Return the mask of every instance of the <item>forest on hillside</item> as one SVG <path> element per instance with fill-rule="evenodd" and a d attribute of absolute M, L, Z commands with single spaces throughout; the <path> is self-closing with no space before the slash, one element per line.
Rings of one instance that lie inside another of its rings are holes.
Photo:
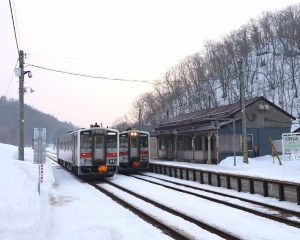
<path fill-rule="evenodd" d="M 53 116 L 41 112 L 25 104 L 24 109 L 24 116 L 25 120 L 24 125 L 24 142 L 25 146 L 32 146 L 33 129 L 39 127 L 46 128 L 47 134 L 47 143 L 53 144 L 56 138 L 76 128 L 72 123 L 68 122 L 62 122 Z M 19 101 L 12 99 L 8 99 L 3 96 L 0 99 L 0 143 L 4 143 L 14 145 L 18 145 L 19 129 L 18 115 L 19 107 Z"/>
<path fill-rule="evenodd" d="M 140 124 L 154 127 L 163 122 L 170 121 L 180 114 L 232 103 L 240 100 L 240 80 L 244 78 L 246 99 L 258 96 L 263 96 L 296 117 L 300 117 L 300 95 L 299 91 L 300 79 L 300 3 L 277 12 L 265 12 L 257 19 L 252 19 L 249 23 L 230 33 L 217 41 L 207 41 L 203 50 L 187 57 L 167 71 L 163 79 L 155 84 L 153 91 L 140 95 L 133 105 L 135 112 L 133 116 L 134 123 L 140 120 Z M 125 122 L 119 121 L 115 125 L 121 125 Z"/>

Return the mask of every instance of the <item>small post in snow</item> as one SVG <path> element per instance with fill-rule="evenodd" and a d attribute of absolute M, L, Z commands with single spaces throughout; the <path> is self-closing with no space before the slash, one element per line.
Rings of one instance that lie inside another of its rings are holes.
<path fill-rule="evenodd" d="M 38 181 L 38 191 L 40 195 L 40 185 L 43 181 L 44 175 L 44 171 L 43 164 L 45 163 L 46 155 L 46 128 L 34 128 L 33 148 L 34 148 L 34 159 L 33 163 L 35 164 L 39 164 Z"/>

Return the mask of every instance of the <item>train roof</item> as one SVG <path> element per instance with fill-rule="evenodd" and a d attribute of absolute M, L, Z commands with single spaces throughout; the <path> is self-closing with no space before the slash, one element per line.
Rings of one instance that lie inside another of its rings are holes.
<path fill-rule="evenodd" d="M 99 127 L 94 127 L 90 128 L 85 128 L 79 129 L 79 131 L 94 130 L 106 130 L 113 131 L 118 133 L 120 132 L 116 129 L 111 128 Z"/>
<path fill-rule="evenodd" d="M 116 129 L 111 128 L 97 127 L 94 127 L 90 128 L 82 128 L 72 131 L 71 131 L 66 134 L 62 136 L 59 137 L 61 137 L 71 134 L 78 132 L 78 133 L 83 131 L 92 130 L 106 130 L 115 132 L 119 133 L 120 132 Z"/>
<path fill-rule="evenodd" d="M 150 133 L 146 131 L 137 130 L 135 129 L 130 129 L 132 130 L 128 130 L 120 132 L 120 134 L 133 132 L 137 132 L 146 134 L 150 135 Z"/>

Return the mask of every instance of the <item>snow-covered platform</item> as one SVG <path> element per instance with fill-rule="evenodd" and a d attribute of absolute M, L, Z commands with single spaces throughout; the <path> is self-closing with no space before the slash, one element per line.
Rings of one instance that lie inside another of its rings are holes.
<path fill-rule="evenodd" d="M 247 164 L 243 163 L 242 157 L 238 156 L 237 157 L 234 165 L 234 157 L 229 157 L 222 161 L 221 161 L 219 165 L 211 165 L 178 161 L 156 160 L 152 159 L 150 163 L 150 168 L 152 172 L 159 173 L 179 178 L 187 179 L 214 186 L 222 187 L 230 189 L 234 189 L 240 192 L 249 192 L 253 194 L 259 194 L 265 196 L 274 197 L 282 201 L 284 200 L 300 204 L 300 160 L 292 159 L 290 158 L 286 159 L 282 158 L 282 166 L 271 156 L 266 156 L 255 158 L 249 158 L 249 163 Z"/>

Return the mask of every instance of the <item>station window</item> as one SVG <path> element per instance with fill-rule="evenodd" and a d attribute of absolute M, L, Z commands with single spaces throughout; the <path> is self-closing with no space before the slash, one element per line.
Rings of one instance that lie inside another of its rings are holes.
<path fill-rule="evenodd" d="M 159 150 L 165 150 L 165 148 L 164 141 L 161 139 L 159 139 Z"/>
<path fill-rule="evenodd" d="M 253 150 L 253 134 L 247 134 L 247 149 L 249 150 Z"/>
<path fill-rule="evenodd" d="M 177 140 L 177 150 L 180 150 L 178 151 L 183 150 L 184 150 L 184 146 L 183 142 L 184 144 L 183 136 L 179 136 Z"/>
<path fill-rule="evenodd" d="M 184 150 L 192 150 L 192 138 L 190 136 L 186 136 L 185 138 L 184 136 Z"/>
<path fill-rule="evenodd" d="M 195 146 L 195 150 L 202 150 L 202 136 L 197 136 L 194 141 Z"/>

